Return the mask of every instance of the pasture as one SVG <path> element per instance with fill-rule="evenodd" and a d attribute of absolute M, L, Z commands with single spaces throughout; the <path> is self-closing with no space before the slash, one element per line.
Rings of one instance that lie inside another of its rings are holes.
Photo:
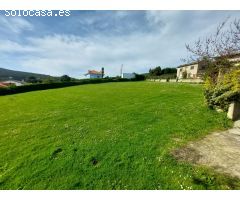
<path fill-rule="evenodd" d="M 214 130 L 223 130 L 233 125 L 224 114 L 208 109 L 204 103 L 201 85 L 145 82 L 127 82 L 123 83 L 115 83 L 93 84 L 4 96 L 0 97 L 1 112 L 0 110 L 0 189 L 240 189 L 239 180 L 215 172 L 205 167 L 195 166 L 188 163 L 179 162 L 172 156 L 171 151 L 186 144 L 188 141 L 197 140 Z"/>

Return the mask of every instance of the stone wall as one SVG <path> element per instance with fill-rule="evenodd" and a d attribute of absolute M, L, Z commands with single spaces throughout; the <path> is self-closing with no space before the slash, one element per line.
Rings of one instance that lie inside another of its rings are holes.
<path fill-rule="evenodd" d="M 238 102 L 232 102 L 229 107 L 227 115 L 228 118 L 233 120 L 234 121 L 240 119 L 240 103 Z"/>

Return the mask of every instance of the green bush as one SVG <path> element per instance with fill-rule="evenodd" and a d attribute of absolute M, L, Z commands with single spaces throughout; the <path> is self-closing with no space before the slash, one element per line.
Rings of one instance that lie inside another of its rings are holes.
<path fill-rule="evenodd" d="M 71 81 L 71 77 L 68 76 L 68 75 L 64 75 L 60 77 L 60 81 L 63 82 L 70 82 Z"/>
<path fill-rule="evenodd" d="M 187 71 L 183 71 L 182 73 L 182 77 L 183 79 L 187 79 Z"/>
<path fill-rule="evenodd" d="M 135 80 L 140 81 L 141 80 L 145 80 L 146 76 L 145 78 L 145 75 L 141 74 L 136 74 L 135 72 Z"/>
<path fill-rule="evenodd" d="M 236 70 L 231 70 L 223 75 L 219 79 L 215 84 L 210 77 L 206 77 L 204 88 L 204 93 L 206 101 L 209 107 L 213 108 L 216 107 L 223 109 L 226 112 L 228 108 L 230 103 L 234 101 L 240 101 L 240 70 L 238 69 L 234 69 Z"/>

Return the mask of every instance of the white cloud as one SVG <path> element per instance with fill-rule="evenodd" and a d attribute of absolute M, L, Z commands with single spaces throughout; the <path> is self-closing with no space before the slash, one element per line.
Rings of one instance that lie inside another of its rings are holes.
<path fill-rule="evenodd" d="M 8 17 L 0 16 L 0 29 L 10 33 L 14 33 L 18 34 L 24 31 L 28 31 L 33 30 L 33 25 L 25 19 L 20 17 Z"/>
<path fill-rule="evenodd" d="M 9 40 L 0 40 L 0 52 L 5 53 L 22 52 L 20 53 L 34 52 L 35 50 L 35 48 L 33 48 L 30 46 L 28 46 L 22 45 L 16 42 Z"/>
<path fill-rule="evenodd" d="M 150 67 L 158 66 L 167 67 L 175 67 L 182 62 L 179 59 L 187 57 L 187 52 L 185 48 L 185 44 L 195 40 L 199 37 L 209 33 L 216 28 L 217 24 L 223 20 L 227 14 L 224 15 L 205 12 L 187 12 L 173 11 L 169 12 L 157 11 L 147 11 L 145 16 L 148 23 L 154 28 L 147 31 L 135 31 L 124 34 L 110 34 L 106 35 L 105 32 L 98 31 L 98 32 L 85 37 L 74 34 L 58 34 L 46 35 L 42 37 L 25 37 L 25 43 L 21 42 L 3 41 L 0 45 L 0 51 L 3 53 L 21 53 L 20 56 L 14 57 L 14 61 L 21 70 L 56 75 L 67 74 L 76 77 L 80 77 L 87 72 L 88 69 L 93 69 L 100 70 L 101 67 L 105 67 L 106 75 L 119 75 L 121 64 L 124 64 L 124 72 L 147 72 Z M 119 12 L 115 15 L 121 18 L 126 17 L 127 12 Z"/>
<path fill-rule="evenodd" d="M 109 37 L 97 36 L 89 38 L 82 38 L 78 36 L 70 35 L 54 35 L 41 38 L 30 38 L 27 45 L 8 42 L 7 45 L 0 46 L 0 51 L 16 52 L 20 51 L 25 52 L 27 56 L 21 57 L 19 62 L 20 62 L 21 67 L 28 71 L 36 71 L 40 73 L 48 73 L 55 75 L 69 74 L 76 77 L 82 75 L 89 69 L 100 69 L 100 67 L 105 67 L 105 70 L 108 75 L 118 75 L 121 64 L 124 64 L 124 70 L 130 72 L 143 72 L 148 70 L 148 68 L 163 63 L 167 63 L 167 61 L 171 55 L 171 50 L 167 46 L 172 42 L 166 41 L 161 41 L 161 35 L 155 34 L 145 34 L 141 33 L 138 34 L 114 37 L 116 36 Z"/>

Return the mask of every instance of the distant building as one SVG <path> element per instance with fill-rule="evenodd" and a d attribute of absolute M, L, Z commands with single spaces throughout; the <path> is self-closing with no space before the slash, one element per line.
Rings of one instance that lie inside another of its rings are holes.
<path fill-rule="evenodd" d="M 121 78 L 132 79 L 136 77 L 135 73 L 122 73 L 121 76 Z"/>
<path fill-rule="evenodd" d="M 103 67 L 101 71 L 92 70 L 88 70 L 88 73 L 84 75 L 91 79 L 96 78 L 103 78 L 104 76 L 104 69 Z"/>
<path fill-rule="evenodd" d="M 7 80 L 9 81 L 4 81 L 0 83 L 7 86 L 13 85 L 17 86 L 21 86 L 25 83 L 21 81 L 11 80 Z"/>
<path fill-rule="evenodd" d="M 203 76 L 205 72 L 205 66 L 198 63 L 199 62 L 193 62 L 195 63 L 191 63 L 179 66 L 178 68 L 177 66 L 177 78 L 180 79 L 186 78 L 189 79 L 189 78 L 196 79 L 201 79 Z"/>
<path fill-rule="evenodd" d="M 195 62 L 183 65 L 181 65 L 178 67 L 177 68 L 177 78 L 180 79 L 186 78 L 189 79 L 202 79 L 205 73 L 207 67 L 205 63 L 200 61 L 201 62 Z M 233 65 L 239 65 L 240 63 L 240 54 L 232 54 L 234 55 L 230 55 L 226 58 L 231 62 L 235 64 Z M 215 57 L 214 60 L 216 60 L 220 58 L 221 57 Z"/>
<path fill-rule="evenodd" d="M 1 82 L 0 83 L 0 88 L 4 88 L 9 86 Z"/>

